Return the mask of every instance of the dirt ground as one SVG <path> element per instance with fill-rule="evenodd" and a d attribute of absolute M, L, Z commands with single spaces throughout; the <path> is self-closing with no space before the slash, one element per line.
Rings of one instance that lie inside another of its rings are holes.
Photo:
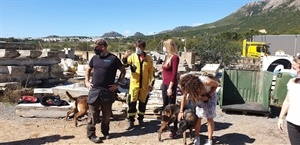
<path fill-rule="evenodd" d="M 0 133 L 0 145 L 28 145 L 51 144 L 67 144 L 71 145 L 82 144 L 94 144 L 86 138 L 86 122 L 84 121 L 79 122 L 80 127 L 75 127 L 73 121 L 67 121 L 61 118 L 57 119 L 35 118 L 24 118 L 20 117 L 15 114 L 15 105 L 4 104 L 0 102 L 0 124 L 1 128 Z M 271 145 L 278 144 L 290 144 L 287 135 L 287 131 L 285 128 L 282 132 L 277 129 L 277 117 L 269 118 L 264 116 L 252 115 L 246 115 L 234 113 L 230 113 L 230 114 L 222 112 L 220 108 L 218 108 L 215 122 L 214 143 L 217 144 L 242 145 L 247 144 L 267 144 Z M 157 131 L 161 121 L 154 119 L 145 119 L 146 127 L 142 128 L 137 127 L 129 132 L 125 130 L 126 121 L 123 116 L 119 116 L 119 120 L 111 120 L 111 130 L 110 132 L 113 137 L 112 139 L 104 140 L 102 144 L 110 144 L 114 145 L 127 144 L 153 144 L 157 145 L 174 144 L 182 144 L 182 136 L 180 136 L 176 139 L 172 139 L 168 138 L 169 132 L 165 132 L 162 134 L 163 142 L 159 142 L 157 139 Z M 207 138 L 207 129 L 206 124 L 204 121 L 201 130 L 201 143 L 203 144 Z M 97 135 L 102 136 L 99 129 L 101 127 L 97 123 Z M 188 138 L 188 143 L 192 143 L 191 142 Z"/>

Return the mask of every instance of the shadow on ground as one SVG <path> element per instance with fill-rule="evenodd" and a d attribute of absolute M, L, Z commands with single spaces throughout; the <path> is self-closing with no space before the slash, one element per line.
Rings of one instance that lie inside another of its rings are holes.
<path fill-rule="evenodd" d="M 229 128 L 232 124 L 231 123 L 221 122 L 215 122 L 215 130 L 213 131 L 217 131 Z M 202 123 L 200 132 L 207 132 L 207 125 L 203 124 Z"/>
<path fill-rule="evenodd" d="M 53 135 L 51 136 L 47 136 L 38 138 L 30 139 L 21 140 L 17 141 L 5 142 L 0 143 L 0 145 L 37 145 L 49 143 L 53 143 L 60 140 L 61 139 L 71 139 L 75 137 L 73 136 L 63 136 L 57 135 Z"/>
<path fill-rule="evenodd" d="M 159 128 L 159 124 L 162 123 L 158 120 L 152 120 L 148 122 L 145 122 L 145 126 L 147 127 L 139 127 L 138 125 L 134 125 L 136 126 L 131 130 L 118 133 L 111 133 L 112 137 L 115 138 L 127 136 L 136 136 L 152 133 L 157 132 Z M 125 126 L 124 127 L 125 129 Z"/>
<path fill-rule="evenodd" d="M 236 133 L 229 133 L 218 137 L 217 135 L 214 140 L 215 144 L 220 144 L 235 145 L 239 145 L 250 144 L 254 142 L 255 140 L 254 138 L 250 138 L 250 137 L 244 134 Z"/>

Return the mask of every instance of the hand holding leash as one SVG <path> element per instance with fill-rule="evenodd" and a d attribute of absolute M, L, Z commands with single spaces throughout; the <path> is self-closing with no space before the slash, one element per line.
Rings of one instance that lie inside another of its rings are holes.
<path fill-rule="evenodd" d="M 178 116 L 178 120 L 179 122 L 182 118 L 183 120 L 184 113 L 183 112 L 179 112 Z"/>

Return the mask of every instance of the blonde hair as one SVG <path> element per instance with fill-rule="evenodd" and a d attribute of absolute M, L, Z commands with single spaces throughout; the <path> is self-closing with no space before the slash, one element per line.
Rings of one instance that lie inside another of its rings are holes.
<path fill-rule="evenodd" d="M 170 55 L 166 61 L 165 60 L 164 66 L 166 66 L 170 64 L 171 59 L 173 55 L 177 55 L 177 46 L 174 40 L 170 39 L 168 39 L 163 42 L 164 46 L 166 49 L 168 53 L 168 55 Z"/>
<path fill-rule="evenodd" d="M 298 64 L 300 65 L 300 55 L 293 57 L 293 61 Z"/>
<path fill-rule="evenodd" d="M 298 68 L 299 70 L 300 68 L 300 55 L 296 56 L 294 56 L 293 59 L 294 62 L 299 65 Z M 300 78 L 297 78 L 293 81 L 296 82 L 300 81 Z"/>

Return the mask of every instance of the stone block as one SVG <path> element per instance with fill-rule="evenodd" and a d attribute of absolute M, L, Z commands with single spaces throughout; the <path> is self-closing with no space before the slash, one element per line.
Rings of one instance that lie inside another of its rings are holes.
<path fill-rule="evenodd" d="M 33 117 L 40 118 L 62 118 L 66 116 L 67 112 L 71 109 L 74 104 L 75 103 L 70 103 L 70 105 L 64 106 L 43 106 L 42 104 L 38 103 L 32 103 L 28 104 L 18 104 L 16 107 L 16 114 L 22 117 L 35 118 Z"/>
<path fill-rule="evenodd" d="M 26 71 L 26 66 L 7 66 L 8 70 L 10 75 L 15 75 L 24 74 Z"/>
<path fill-rule="evenodd" d="M 20 56 L 20 53 L 14 49 L 9 50 L 7 49 L 0 49 L 0 58 L 15 58 Z"/>
<path fill-rule="evenodd" d="M 0 66 L 0 74 L 9 74 L 9 71 L 7 66 Z"/>
<path fill-rule="evenodd" d="M 4 83 L 0 83 L 0 87 L 12 89 L 21 88 L 21 83 L 19 82 L 6 82 Z"/>
<path fill-rule="evenodd" d="M 39 50 L 19 50 L 17 51 L 21 54 L 20 55 L 19 57 L 23 57 L 34 58 L 40 57 L 42 54 L 43 53 Z"/>
<path fill-rule="evenodd" d="M 10 59 L 4 58 L 0 58 L 0 66 L 31 66 L 29 65 L 38 66 L 47 66 L 57 64 L 61 62 L 60 58 L 38 58 L 34 59 L 30 58 L 18 58 Z"/>
<path fill-rule="evenodd" d="M 81 84 L 74 83 L 76 84 L 73 84 L 61 86 L 52 87 L 52 92 L 53 90 L 54 95 L 58 95 L 62 97 L 67 98 L 66 93 L 67 90 L 71 95 L 75 97 L 77 96 L 84 95 L 88 95 L 89 90 L 85 87 L 80 85 Z"/>
<path fill-rule="evenodd" d="M 9 74 L 0 74 L 0 83 L 9 82 L 10 80 Z"/>

